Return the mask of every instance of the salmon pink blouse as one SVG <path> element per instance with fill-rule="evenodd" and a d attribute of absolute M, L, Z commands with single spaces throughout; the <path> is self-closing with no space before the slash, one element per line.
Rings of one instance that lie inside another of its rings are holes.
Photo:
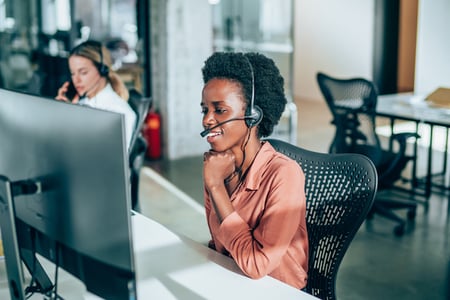
<path fill-rule="evenodd" d="M 306 201 L 304 187 L 305 179 L 304 174 L 297 162 L 278 152 L 266 141 L 254 160 L 243 181 L 236 189 L 230 197 L 235 211 L 226 217 L 220 225 L 206 188 L 204 194 L 207 220 L 212 239 L 208 245 L 219 252 L 232 257 L 244 274 L 255 279 L 269 275 L 299 289 L 306 287 L 308 262 L 308 239 L 305 216 L 306 212 Z"/>

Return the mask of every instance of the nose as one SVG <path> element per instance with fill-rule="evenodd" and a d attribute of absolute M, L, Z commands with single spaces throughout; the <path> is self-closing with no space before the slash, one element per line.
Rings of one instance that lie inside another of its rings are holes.
<path fill-rule="evenodd" d="M 214 118 L 214 114 L 211 110 L 211 112 L 205 113 L 203 117 L 203 122 L 202 120 L 203 125 L 205 128 L 209 127 L 214 124 L 216 123 L 215 116 Z"/>
<path fill-rule="evenodd" d="M 71 78 L 74 83 L 79 83 L 80 81 L 80 77 L 77 75 L 72 75 Z"/>

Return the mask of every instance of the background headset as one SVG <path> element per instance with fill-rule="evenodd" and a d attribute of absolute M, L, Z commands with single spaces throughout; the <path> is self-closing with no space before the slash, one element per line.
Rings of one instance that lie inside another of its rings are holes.
<path fill-rule="evenodd" d="M 98 50 L 100 57 L 100 61 L 97 66 L 99 72 L 102 77 L 107 77 L 108 73 L 109 75 L 109 70 L 108 66 L 105 65 L 103 61 L 103 52 L 102 45 L 100 42 L 92 41 L 98 46 Z"/>
<path fill-rule="evenodd" d="M 103 63 L 103 52 L 102 45 L 100 42 L 92 40 L 88 40 L 80 44 L 73 49 L 72 48 L 71 54 L 77 54 L 81 48 L 88 46 L 92 46 L 96 48 L 100 58 L 100 61 L 98 62 L 93 61 L 99 72 L 100 76 L 105 77 L 107 77 L 109 73 L 109 67 Z"/>
<path fill-rule="evenodd" d="M 244 58 L 245 58 L 249 66 L 251 74 L 252 86 L 250 105 L 247 107 L 245 115 L 245 122 L 248 128 L 250 128 L 258 125 L 261 121 L 263 117 L 263 113 L 262 109 L 258 106 L 254 104 L 255 99 L 255 81 L 253 68 L 251 63 L 247 56 L 244 53 Z"/>

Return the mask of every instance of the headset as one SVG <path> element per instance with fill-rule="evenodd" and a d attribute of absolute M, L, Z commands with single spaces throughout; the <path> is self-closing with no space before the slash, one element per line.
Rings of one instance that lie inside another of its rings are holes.
<path fill-rule="evenodd" d="M 88 46 L 92 46 L 97 48 L 100 58 L 100 62 L 95 62 L 94 60 L 94 63 L 97 68 L 101 77 L 107 77 L 109 73 L 109 68 L 105 63 L 104 65 L 103 56 L 102 45 L 100 42 L 92 40 L 88 40 L 80 44 L 74 48 L 72 49 L 71 54 L 77 54 L 81 48 Z"/>
<path fill-rule="evenodd" d="M 263 117 L 263 113 L 262 109 L 258 106 L 254 104 L 255 92 L 255 81 L 253 68 L 251 63 L 247 56 L 244 53 L 244 58 L 245 58 L 249 66 L 251 74 L 252 86 L 251 98 L 250 105 L 246 110 L 245 116 L 245 122 L 248 128 L 250 128 L 258 125 L 261 121 Z"/>
<path fill-rule="evenodd" d="M 249 66 L 251 74 L 252 84 L 252 89 L 250 105 L 246 109 L 244 117 L 238 117 L 229 119 L 222 122 L 218 123 L 212 127 L 204 130 L 199 134 L 203 137 L 207 136 L 212 130 L 229 122 L 234 121 L 240 120 L 244 120 L 248 128 L 251 128 L 258 125 L 261 121 L 263 117 L 263 112 L 261 108 L 254 104 L 254 96 L 255 92 L 254 75 L 253 68 L 248 57 L 243 55 L 247 62 Z"/>
<path fill-rule="evenodd" d="M 103 77 L 107 77 L 108 73 L 109 75 L 109 70 L 108 66 L 105 65 L 103 61 L 103 57 L 102 44 L 99 42 L 95 42 L 93 43 L 97 43 L 99 51 L 98 50 L 100 57 L 100 63 L 98 63 L 97 67 L 101 76 Z"/>

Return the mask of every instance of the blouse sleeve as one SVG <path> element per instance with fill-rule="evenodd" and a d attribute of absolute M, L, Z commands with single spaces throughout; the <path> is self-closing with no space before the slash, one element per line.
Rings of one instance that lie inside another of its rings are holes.
<path fill-rule="evenodd" d="M 299 220 L 306 217 L 306 202 L 304 190 L 304 174 L 297 164 L 293 162 L 281 165 L 273 173 L 269 182 L 270 186 L 265 201 L 265 208 L 259 223 L 255 228 L 250 228 L 236 211 L 225 218 L 220 226 L 217 238 L 229 252 L 244 273 L 251 278 L 260 278 L 270 273 L 278 266 L 299 229 L 300 224 L 305 224 Z"/>
<path fill-rule="evenodd" d="M 211 232 L 211 227 L 210 225 L 208 215 L 209 217 L 212 208 L 210 199 L 209 194 L 206 188 L 204 188 L 204 203 L 205 211 L 207 218 L 207 222 L 210 234 L 212 235 Z M 213 239 L 211 238 L 208 242 L 208 247 L 212 249 L 216 250 L 215 244 Z"/>

